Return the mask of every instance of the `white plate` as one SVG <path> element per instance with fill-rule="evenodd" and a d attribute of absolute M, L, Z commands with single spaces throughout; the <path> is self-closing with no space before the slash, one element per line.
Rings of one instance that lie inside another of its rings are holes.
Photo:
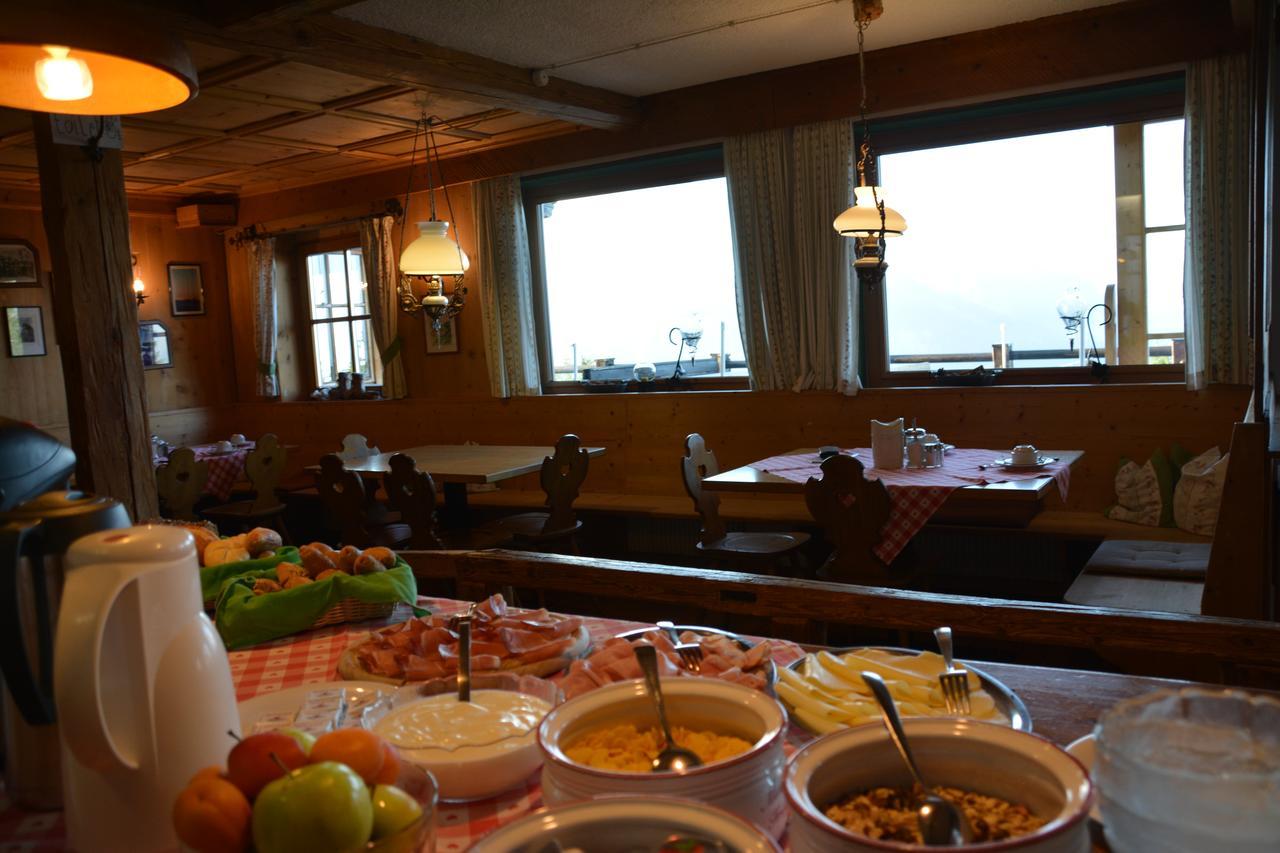
<path fill-rule="evenodd" d="M 995 461 L 996 466 L 1009 470 L 1030 470 L 1040 468 L 1046 465 L 1059 461 L 1056 457 L 1038 456 L 1036 462 L 1021 464 L 1014 463 L 1011 457 L 1006 457 Z"/>
<path fill-rule="evenodd" d="M 1066 751 L 1079 761 L 1092 777 L 1092 770 L 1096 757 L 1096 749 L 1095 736 L 1091 733 L 1074 741 L 1066 747 Z M 1101 817 L 1096 797 L 1095 802 L 1089 816 L 1101 824 Z"/>
<path fill-rule="evenodd" d="M 242 733 L 249 734 L 259 719 L 270 714 L 292 714 L 297 712 L 310 692 L 325 689 L 343 689 L 348 700 L 361 695 L 372 695 L 376 698 L 394 693 L 396 686 L 369 681 L 332 681 L 307 684 L 255 696 L 238 704 Z"/>

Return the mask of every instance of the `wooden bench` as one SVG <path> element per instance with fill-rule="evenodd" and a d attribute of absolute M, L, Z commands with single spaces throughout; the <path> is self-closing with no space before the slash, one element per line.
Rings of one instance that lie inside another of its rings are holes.
<path fill-rule="evenodd" d="M 1211 543 L 1212 539 L 1176 528 L 1153 527 L 1110 519 L 1100 512 L 1058 509 L 1041 511 L 1027 526 L 1028 531 L 1065 539 L 1091 539 L 1102 540 L 1115 539 L 1199 543 Z"/>

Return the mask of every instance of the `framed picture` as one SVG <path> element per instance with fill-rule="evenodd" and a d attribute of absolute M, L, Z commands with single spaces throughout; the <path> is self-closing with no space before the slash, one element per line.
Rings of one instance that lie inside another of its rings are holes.
<path fill-rule="evenodd" d="M 172 366 L 172 361 L 167 330 L 165 326 L 159 321 L 144 321 L 139 324 L 142 359 L 144 369 L 162 368 Z"/>
<path fill-rule="evenodd" d="M 434 328 L 431 317 L 424 313 L 426 332 L 426 348 L 427 354 L 441 354 L 458 352 L 458 346 L 456 322 L 456 318 L 451 318 L 440 326 L 438 331 Z"/>
<path fill-rule="evenodd" d="M 168 263 L 168 270 L 171 312 L 174 317 L 201 315 L 205 314 L 205 299 L 202 282 L 201 267 L 196 263 Z"/>
<path fill-rule="evenodd" d="M 41 306 L 15 306 L 5 308 L 5 324 L 7 333 L 9 357 L 17 358 L 22 357 L 43 356 L 47 354 Z"/>
<path fill-rule="evenodd" d="M 38 287 L 40 283 L 38 256 L 33 246 L 24 240 L 0 238 L 0 286 L 11 287 Z"/>

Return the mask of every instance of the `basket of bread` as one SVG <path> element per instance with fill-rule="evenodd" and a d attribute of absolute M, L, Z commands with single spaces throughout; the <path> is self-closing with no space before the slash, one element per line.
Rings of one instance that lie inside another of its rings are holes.
<path fill-rule="evenodd" d="M 229 649 L 255 644 L 308 629 L 390 616 L 397 603 L 415 604 L 418 592 L 411 568 L 389 548 L 375 547 L 362 550 L 349 545 L 337 551 L 324 543 L 315 542 L 297 549 L 298 562 L 284 560 L 225 579 L 216 600 L 215 623 Z"/>
<path fill-rule="evenodd" d="M 268 528 L 256 528 L 246 533 L 224 538 L 220 537 L 216 526 L 210 522 L 197 522 L 157 519 L 148 522 L 180 527 L 192 534 L 200 567 L 202 599 L 206 610 L 213 612 L 222 589 L 227 580 L 243 574 L 271 569 L 282 563 L 298 564 L 302 561 L 298 548 L 284 545 L 278 532 Z"/>

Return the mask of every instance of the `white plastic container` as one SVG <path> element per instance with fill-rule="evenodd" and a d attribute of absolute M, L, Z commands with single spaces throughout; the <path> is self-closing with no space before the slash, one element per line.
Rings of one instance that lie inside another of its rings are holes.
<path fill-rule="evenodd" d="M 646 729 L 658 725 L 652 703 L 640 679 L 610 684 L 566 702 L 547 716 L 538 730 L 538 741 L 543 755 L 542 794 L 548 807 L 610 794 L 671 796 L 707 802 L 757 824 L 777 838 L 786 828 L 786 805 L 781 788 L 786 758 L 783 750 L 786 714 L 777 700 L 745 686 L 707 678 L 681 678 L 662 681 L 671 724 L 742 737 L 754 744 L 746 753 L 684 772 L 639 773 L 604 770 L 584 766 L 571 761 L 562 748 L 589 731 L 628 723 Z"/>

